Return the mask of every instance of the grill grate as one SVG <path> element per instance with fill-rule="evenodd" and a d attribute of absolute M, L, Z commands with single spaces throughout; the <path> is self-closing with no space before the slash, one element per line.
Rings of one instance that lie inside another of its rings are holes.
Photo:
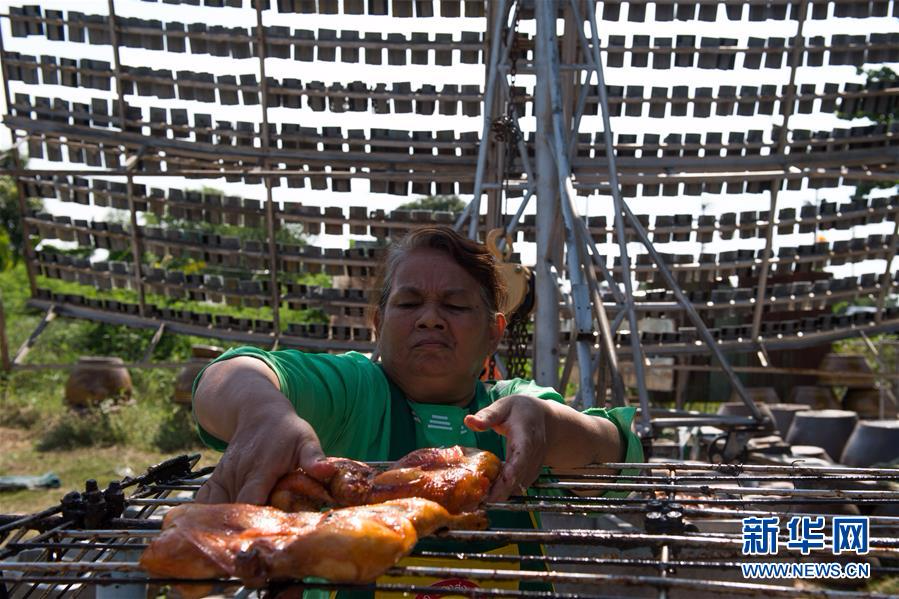
<path fill-rule="evenodd" d="M 394 567 L 387 573 L 406 582 L 360 586 L 279 581 L 263 591 L 239 591 L 275 597 L 298 596 L 298 589 L 371 589 L 434 596 L 434 589 L 413 581 L 434 578 L 511 582 L 530 581 L 553 582 L 556 597 L 712 597 L 740 595 L 782 597 L 878 597 L 860 587 L 780 584 L 742 579 L 740 564 L 767 558 L 742 555 L 741 518 L 777 516 L 865 514 L 870 520 L 870 553 L 852 559 L 870 565 L 871 580 L 899 576 L 899 470 L 771 465 L 723 465 L 668 462 L 638 464 L 642 474 L 625 480 L 588 468 L 567 476 L 541 477 L 530 496 L 489 505 L 488 509 L 540 512 L 543 523 L 541 530 L 450 531 L 439 536 L 453 541 L 538 542 L 546 546 L 546 556 L 503 555 L 473 551 L 415 551 L 413 557 L 441 558 L 459 566 L 447 567 L 408 565 Z M 186 582 L 148 578 L 137 566 L 137 557 L 158 532 L 165 509 L 191 500 L 211 469 L 193 470 L 199 456 L 181 456 L 150 469 L 144 476 L 114 484 L 104 519 L 96 521 L 98 490 L 88 489 L 79 505 L 72 496 L 58 507 L 25 517 L 0 517 L 0 598 L 144 596 L 148 586 Z M 453 589 L 453 594 L 492 597 L 546 597 L 548 592 L 504 589 Z M 186 585 L 212 585 L 237 593 L 238 580 L 193 580 Z M 806 561 L 839 562 L 829 547 L 812 550 Z M 626 498 L 612 498 L 575 495 L 571 493 L 630 492 Z M 115 512 L 115 493 L 132 487 L 120 513 Z M 800 552 L 782 553 L 767 561 L 799 561 Z M 788 538 L 782 534 L 779 540 L 783 548 Z"/>

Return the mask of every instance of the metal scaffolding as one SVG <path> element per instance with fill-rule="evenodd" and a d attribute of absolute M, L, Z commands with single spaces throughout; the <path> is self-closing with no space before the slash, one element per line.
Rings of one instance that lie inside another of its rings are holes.
<path fill-rule="evenodd" d="M 363 280 L 381 257 L 378 247 L 339 249 L 278 243 L 277 232 L 292 223 L 326 235 L 367 235 L 382 243 L 424 222 L 452 224 L 476 238 L 495 226 L 536 244 L 533 376 L 542 384 L 558 386 L 578 367 L 578 400 L 582 406 L 626 403 L 625 365 L 633 371 L 642 435 L 652 435 L 646 374 L 656 356 L 706 355 L 717 364 L 751 414 L 741 423 L 756 427 L 761 418 L 724 352 L 754 352 L 765 366 L 767 352 L 869 333 L 899 331 L 899 313 L 886 303 L 895 288 L 899 201 L 887 196 L 797 210 L 782 207 L 784 189 L 897 180 L 899 126 L 876 124 L 823 133 L 792 129 L 792 114 L 849 112 L 893 105 L 895 89 L 854 84 L 797 84 L 797 70 L 824 64 L 846 65 L 899 62 L 899 46 L 890 32 L 816 39 L 805 34 L 807 24 L 828 18 L 828 3 L 727 1 L 722 4 L 656 2 L 656 19 L 713 22 L 715 18 L 796 21 L 795 35 L 784 41 L 760 30 L 745 42 L 721 37 L 626 38 L 600 28 L 619 19 L 620 3 L 579 0 L 358 3 L 228 3 L 228 10 L 247 9 L 249 28 L 120 17 L 112 0 L 105 15 L 30 6 L 10 7 L 0 41 L 8 125 L 18 146 L 60 166 L 23 168 L 15 151 L 9 174 L 16 177 L 25 233 L 76 241 L 84 247 L 129 249 L 129 261 L 84 262 L 25 247 L 32 302 L 52 314 L 91 318 L 277 346 L 323 349 L 371 349 L 371 330 L 359 322 L 367 289 L 313 289 L 289 281 L 294 272 L 324 272 Z M 477 84 L 441 84 L 439 74 L 416 90 L 408 83 L 302 81 L 277 76 L 277 60 L 336 62 L 386 66 L 478 64 L 484 72 Z M 277 24 L 276 15 L 309 12 L 432 17 L 438 4 L 442 18 L 467 17 L 460 35 L 294 29 Z M 732 69 L 788 64 L 787 85 L 697 87 L 617 85 L 614 74 L 627 55 L 632 69 Z M 320 207 L 277 198 L 278 185 L 349 195 L 353 181 L 367 182 L 373 195 L 457 194 L 473 198 L 463 213 L 417 214 L 370 205 Z M 631 135 L 612 130 L 613 116 L 704 117 L 715 114 L 768 115 L 777 120 L 767 142 L 760 131 L 723 134 Z M 644 195 L 695 197 L 702 194 L 769 193 L 769 210 L 716 215 L 638 215 L 629 204 L 638 187 Z M 120 49 L 258 60 L 253 73 L 218 75 L 123 64 Z M 27 213 L 28 196 L 127 210 L 127 224 Z M 891 221 L 893 233 L 776 249 L 776 233 L 817 231 Z M 112 61 L 22 54 L 8 44 L 34 35 L 69 44 L 108 47 Z M 147 214 L 262 229 L 264 243 L 147 224 Z M 183 297 L 268 309 L 271 318 L 230 319 L 196 310 L 171 310 L 157 299 Z M 347 111 L 371 114 L 370 128 L 303 127 L 279 118 L 273 107 L 330 115 L 334 126 Z M 664 247 L 674 241 L 728 239 L 764 239 L 764 249 L 684 255 Z M 135 302 L 53 293 L 40 283 L 49 278 L 135 291 Z M 199 275 L 154 268 L 140 260 L 144 252 L 198 256 L 213 267 Z M 260 200 L 189 190 L 194 177 L 260 185 Z M 811 276 L 826 266 L 884 258 L 884 272 L 844 280 Z M 838 4 L 834 16 L 874 19 L 897 13 L 894 2 Z M 821 310 L 857 297 L 872 297 L 878 310 L 873 316 L 824 315 Z M 430 115 L 457 116 L 477 120 L 477 131 L 434 131 Z M 286 309 L 325 308 L 331 323 L 304 325 L 285 320 Z M 576 197 L 608 196 L 610 219 L 578 213 Z M 660 335 L 639 330 L 642 317 L 661 314 L 681 328 Z M 70 100 L 65 88 L 108 90 L 116 99 Z M 248 121 L 214 120 L 215 108 L 243 104 Z M 412 130 L 378 128 L 380 115 L 406 115 Z M 176 97 L 203 105 L 191 115 L 165 104 Z M 629 22 L 645 21 L 644 2 L 627 3 Z M 734 275 L 749 282 L 727 290 L 714 282 Z M 775 308 L 800 314 L 782 322 L 765 318 Z M 735 325 L 711 323 L 718 315 L 734 313 L 743 319 Z M 150 177 L 173 181 L 169 189 L 146 187 Z M 533 115 L 537 126 L 528 132 L 519 124 Z M 602 131 L 584 124 L 600 115 Z M 506 209 L 508 198 L 521 198 L 516 210 Z M 23 366 L 19 351 L 10 366 Z"/>

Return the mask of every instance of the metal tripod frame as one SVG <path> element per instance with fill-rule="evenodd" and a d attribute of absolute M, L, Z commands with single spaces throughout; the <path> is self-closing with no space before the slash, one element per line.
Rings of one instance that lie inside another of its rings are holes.
<path fill-rule="evenodd" d="M 743 422 L 750 425 L 762 422 L 762 416 L 704 322 L 684 294 L 672 272 L 653 245 L 646 231 L 622 197 L 618 177 L 594 3 L 580 0 L 545 0 L 524 5 L 534 9 L 537 26 L 534 55 L 535 72 L 534 111 L 537 122 L 535 145 L 536 172 L 532 169 L 526 146 L 519 136 L 516 146 L 526 178 L 524 199 L 505 230 L 513 233 L 531 197 L 537 196 L 537 311 L 535 321 L 535 378 L 542 384 L 556 385 L 559 381 L 546 369 L 538 366 L 558 357 L 560 272 L 570 286 L 574 344 L 579 366 L 579 402 L 583 408 L 597 404 L 593 377 L 596 367 L 610 366 L 613 405 L 624 405 L 624 389 L 613 335 L 625 318 L 630 329 L 629 342 L 641 414 L 638 430 L 644 437 L 652 434 L 649 400 L 645 379 L 645 361 L 638 328 L 627 243 L 632 233 L 645 247 L 658 272 L 730 382 L 736 395 L 745 403 L 751 416 Z M 591 85 L 595 85 L 603 124 L 606 163 L 596 167 L 607 169 L 614 208 L 614 235 L 619 248 L 621 281 L 615 281 L 575 206 L 571 164 L 575 143 Z M 505 75 L 515 26 L 508 21 L 518 18 L 521 6 L 503 1 L 488 27 L 492 32 L 484 105 L 484 123 L 473 200 L 455 224 L 458 230 L 468 221 L 468 235 L 475 238 L 493 120 L 500 115 L 493 114 L 495 93 L 511 94 Z M 578 60 L 562 68 L 555 25 L 561 10 L 566 14 L 565 35 L 577 37 Z M 599 272 L 615 299 L 617 312 L 610 324 L 595 272 Z M 567 90 L 575 110 L 564 113 L 562 71 L 575 71 L 574 88 Z M 547 224 L 561 217 L 563 239 L 555 239 Z M 553 246 L 560 241 L 564 244 L 565 264 L 553 258 Z M 592 348 L 601 347 L 602 360 L 592 359 Z M 583 23 L 589 23 L 589 37 L 585 35 Z"/>

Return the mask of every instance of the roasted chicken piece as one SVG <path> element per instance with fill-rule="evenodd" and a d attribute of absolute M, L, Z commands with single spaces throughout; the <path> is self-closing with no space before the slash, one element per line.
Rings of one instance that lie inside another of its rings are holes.
<path fill-rule="evenodd" d="M 268 579 L 295 579 L 311 576 L 322 577 L 334 582 L 365 583 L 373 581 L 411 551 L 420 536 L 426 536 L 441 528 L 485 528 L 486 520 L 482 513 L 451 514 L 438 504 L 422 498 L 406 498 L 370 505 L 340 509 L 322 513 L 314 512 L 287 513 L 274 508 L 242 504 L 186 504 L 174 508 L 164 517 L 162 533 L 145 550 L 140 560 L 141 567 L 153 576 L 192 579 L 238 577 L 249 586 L 260 586 Z"/>
<path fill-rule="evenodd" d="M 284 476 L 276 485 L 270 497 L 269 504 L 287 511 L 316 510 L 330 505 L 343 506 L 361 505 L 408 497 L 422 497 L 439 503 L 451 513 L 459 513 L 475 509 L 483 500 L 500 470 L 500 461 L 493 453 L 477 449 L 455 446 L 447 448 L 427 448 L 413 451 L 382 472 L 363 463 L 341 458 L 330 458 L 337 467 L 337 474 L 325 484 L 313 479 L 300 470 Z"/>

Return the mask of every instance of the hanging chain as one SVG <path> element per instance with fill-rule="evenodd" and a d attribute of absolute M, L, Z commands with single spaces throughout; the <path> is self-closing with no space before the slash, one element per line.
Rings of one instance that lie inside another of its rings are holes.
<path fill-rule="evenodd" d="M 491 122 L 491 132 L 496 142 L 505 143 L 504 159 L 500 176 L 502 182 L 503 214 L 508 213 L 508 196 L 509 176 L 511 172 L 517 147 L 517 143 L 521 136 L 514 110 L 514 97 L 517 72 L 517 63 L 522 53 L 518 33 L 519 20 L 516 7 L 512 25 L 514 32 L 512 39 L 512 46 L 509 50 L 510 68 L 508 87 L 509 93 L 505 101 L 505 109 L 502 115 Z M 508 35 L 507 28 L 503 33 L 503 40 Z"/>
<path fill-rule="evenodd" d="M 506 364 L 509 378 L 525 378 L 527 374 L 525 368 L 529 360 L 528 335 L 527 327 L 529 320 L 529 314 L 519 310 L 514 313 L 507 328 L 507 353 Z"/>

